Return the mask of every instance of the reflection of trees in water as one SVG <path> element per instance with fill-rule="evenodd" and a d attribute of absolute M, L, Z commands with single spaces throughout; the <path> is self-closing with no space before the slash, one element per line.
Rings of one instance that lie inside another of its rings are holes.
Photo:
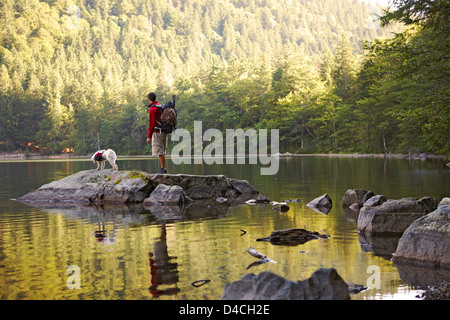
<path fill-rule="evenodd" d="M 63 213 L 68 217 L 98 224 L 99 220 L 104 223 L 113 223 L 115 230 L 117 221 L 122 225 L 134 226 L 162 224 L 183 221 L 193 221 L 205 219 L 219 219 L 225 217 L 231 206 L 226 203 L 209 202 L 197 201 L 197 203 L 182 206 L 174 205 L 146 206 L 142 204 L 120 204 L 86 205 L 75 203 L 49 203 L 45 202 L 27 203 L 27 205 L 44 210 L 51 213 Z M 101 234 L 101 226 L 99 226 L 98 234 Z"/>
<path fill-rule="evenodd" d="M 183 221 L 192 221 L 206 219 L 216 219 L 223 218 L 228 213 L 230 206 L 227 204 L 219 204 L 215 202 L 205 202 L 197 201 L 200 203 L 196 203 L 185 206 L 172 205 L 150 206 L 144 206 L 143 211 L 139 214 L 145 213 L 146 216 L 144 224 L 160 224 Z"/>
<path fill-rule="evenodd" d="M 153 252 L 149 252 L 149 259 L 151 279 L 151 285 L 149 290 L 153 297 L 158 297 L 162 295 L 174 295 L 181 291 L 177 286 L 179 280 L 177 266 L 179 265 L 175 262 L 171 261 L 177 258 L 169 256 L 166 240 L 166 227 L 163 223 L 161 227 L 161 235 L 159 241 L 155 241 L 153 247 Z M 175 285 L 175 287 L 164 289 L 158 289 L 162 285 Z"/>
<path fill-rule="evenodd" d="M 177 286 L 179 279 L 177 267 L 179 265 L 173 261 L 177 258 L 169 256 L 166 240 L 166 223 L 172 223 L 182 221 L 193 221 L 207 219 L 219 219 L 226 216 L 231 206 L 227 204 L 218 204 L 215 202 L 200 202 L 186 206 L 180 206 L 176 205 L 170 206 L 144 206 L 141 204 L 130 204 L 126 205 L 110 204 L 95 206 L 72 203 L 30 203 L 30 205 L 50 212 L 63 213 L 68 217 L 90 222 L 96 224 L 96 230 L 92 233 L 98 243 L 110 245 L 116 244 L 117 221 L 120 225 L 137 226 L 161 224 L 161 234 L 159 239 L 154 242 L 153 247 L 153 252 L 148 252 L 149 258 L 151 280 L 151 284 L 149 290 L 153 297 L 158 297 L 162 295 L 175 295 L 181 291 Z M 174 285 L 174 287 L 161 289 L 162 285 Z M 112 224 L 112 228 L 108 230 L 107 226 Z"/>

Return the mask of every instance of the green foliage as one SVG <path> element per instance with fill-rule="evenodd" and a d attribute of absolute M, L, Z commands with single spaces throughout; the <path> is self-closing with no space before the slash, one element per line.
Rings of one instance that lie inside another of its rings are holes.
<path fill-rule="evenodd" d="M 397 9 L 395 10 L 385 10 L 384 14 L 381 18 L 382 25 L 387 25 L 395 21 L 400 21 L 407 25 L 420 25 L 437 30 L 448 32 L 449 24 L 448 26 L 450 10 L 450 4 L 448 0 L 393 0 L 391 5 Z"/>
<path fill-rule="evenodd" d="M 74 152 L 85 155 L 101 148 L 113 148 L 119 154 L 149 154 L 150 150 L 146 143 L 148 120 L 146 95 L 150 91 L 156 91 L 161 104 L 177 94 L 178 127 L 192 130 L 194 121 L 203 121 L 203 129 L 254 128 L 280 129 L 281 151 L 301 152 L 423 152 L 450 153 L 448 98 L 448 31 L 442 22 L 448 20 L 448 1 L 436 1 L 430 6 L 412 6 L 409 0 L 395 0 L 399 10 L 385 13 L 381 20 L 386 24 L 399 20 L 414 27 L 389 39 L 393 31 L 401 31 L 397 24 L 381 30 L 368 13 L 368 5 L 358 1 L 324 0 L 311 1 L 207 0 L 84 0 L 73 6 L 67 0 L 37 1 L 0 0 L 0 151 L 10 151 L 35 147 L 47 153 Z M 379 6 L 370 8 L 381 15 Z M 365 48 L 361 48 L 362 41 L 370 41 Z M 430 1 L 420 0 L 423 5 Z"/>

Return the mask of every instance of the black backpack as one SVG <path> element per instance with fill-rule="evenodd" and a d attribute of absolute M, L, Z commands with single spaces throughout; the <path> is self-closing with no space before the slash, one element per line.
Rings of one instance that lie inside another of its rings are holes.
<path fill-rule="evenodd" d="M 175 107 L 175 96 L 173 96 L 173 101 L 174 102 L 170 101 L 163 105 L 157 107 L 161 108 L 162 113 L 161 116 L 161 123 L 157 121 L 158 124 L 154 127 L 161 129 L 162 132 L 167 133 L 171 133 L 175 130 L 177 123 L 177 113 Z"/>

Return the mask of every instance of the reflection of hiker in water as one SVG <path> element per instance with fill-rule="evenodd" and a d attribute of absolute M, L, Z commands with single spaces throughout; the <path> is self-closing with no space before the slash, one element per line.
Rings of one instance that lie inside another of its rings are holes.
<path fill-rule="evenodd" d="M 162 295 L 172 295 L 177 293 L 181 290 L 176 286 L 179 280 L 177 268 L 177 263 L 171 262 L 171 260 L 177 257 L 170 257 L 168 254 L 166 239 L 166 229 L 165 225 L 161 225 L 161 233 L 160 240 L 154 242 L 153 251 L 149 253 L 149 258 L 151 278 L 151 285 L 149 288 L 150 293 L 155 297 Z M 175 288 L 169 288 L 164 290 L 158 289 L 158 286 L 163 285 L 169 285 L 171 284 L 175 284 Z"/>
<path fill-rule="evenodd" d="M 106 235 L 106 231 L 104 222 L 98 222 L 98 230 L 94 231 L 94 235 L 97 239 L 97 242 L 102 242 L 103 240 Z"/>
<path fill-rule="evenodd" d="M 116 235 L 115 228 L 116 230 L 115 221 L 113 224 L 113 230 L 109 232 L 107 232 L 105 225 L 104 217 L 103 214 L 99 214 L 102 216 L 102 221 L 101 219 L 98 223 L 98 230 L 94 230 L 94 236 L 96 239 L 97 243 L 99 243 L 103 245 L 114 245 L 116 241 L 115 237 Z"/>

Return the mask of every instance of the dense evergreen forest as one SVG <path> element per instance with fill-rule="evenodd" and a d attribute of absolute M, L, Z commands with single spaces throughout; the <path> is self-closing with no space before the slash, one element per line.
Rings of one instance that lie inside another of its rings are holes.
<path fill-rule="evenodd" d="M 449 0 L 393 0 L 396 9 L 384 12 L 380 6 L 357 0 L 13 0 L 0 0 L 0 151 L 88 154 L 100 148 L 114 148 L 119 155 L 150 153 L 150 147 L 145 144 L 148 121 L 146 97 L 149 91 L 157 92 L 159 102 L 166 102 L 176 94 L 180 128 L 192 130 L 194 120 L 203 121 L 203 128 L 280 129 L 281 151 L 304 153 L 319 152 L 338 152 L 395 153 L 422 152 L 450 154 L 449 69 Z"/>

